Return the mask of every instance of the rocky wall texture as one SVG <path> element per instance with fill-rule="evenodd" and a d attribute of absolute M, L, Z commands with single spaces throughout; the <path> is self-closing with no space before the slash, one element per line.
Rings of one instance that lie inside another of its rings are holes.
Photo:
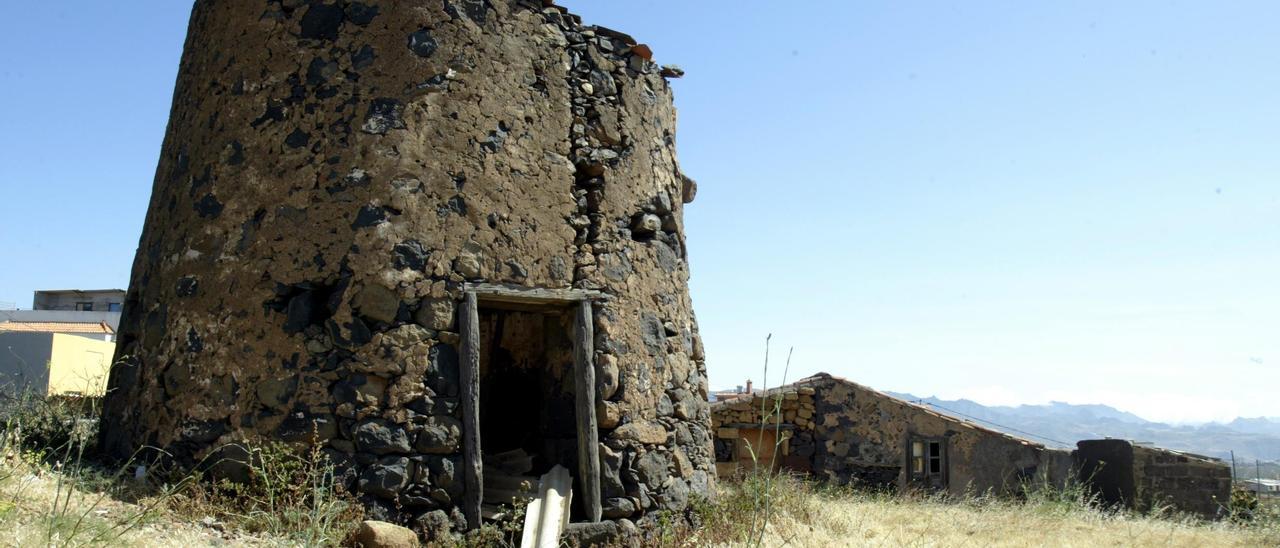
<path fill-rule="evenodd" d="M 942 415 L 843 379 L 821 373 L 764 395 L 770 400 L 778 394 L 797 393 L 797 411 L 783 416 L 783 422 L 795 427 L 788 440 L 788 455 L 783 461 L 787 468 L 808 472 L 827 481 L 885 489 L 909 488 L 906 456 L 909 440 L 916 438 L 945 440 L 947 459 L 945 489 L 954 494 L 1017 494 L 1025 481 L 1046 481 L 1060 486 L 1069 474 L 1070 454 Z M 714 404 L 712 410 L 714 424 L 759 422 L 760 396 Z M 808 397 L 812 398 L 812 418 L 806 417 L 809 413 L 804 404 Z"/>
<path fill-rule="evenodd" d="M 734 399 L 717 402 L 712 405 L 712 421 L 718 476 L 726 477 L 769 466 L 803 472 L 811 472 L 814 438 L 815 414 L 814 391 L 812 387 L 787 386 L 761 394 L 744 394 Z M 774 447 L 779 435 L 784 439 Z"/>
<path fill-rule="evenodd" d="M 1082 479 L 1104 502 L 1146 511 L 1161 507 L 1209 519 L 1223 517 L 1229 504 L 1232 481 L 1229 464 L 1217 460 L 1153 447 L 1141 446 L 1122 439 L 1080 440 L 1074 454 Z"/>
<path fill-rule="evenodd" d="M 705 364 L 688 290 L 682 211 L 697 190 L 679 169 L 674 150 L 675 114 L 667 78 L 680 72 L 653 64 L 651 50 L 622 33 L 588 25 L 550 2 L 510 0 L 197 0 L 194 7 L 147 217 L 135 260 L 104 412 L 102 446 L 122 459 L 143 445 L 160 447 L 190 465 L 225 443 L 255 439 L 322 445 L 377 517 L 439 530 L 460 527 L 461 472 L 457 308 L 466 282 L 503 283 L 521 287 L 593 289 L 609 297 L 595 305 L 594 323 L 605 516 L 636 519 L 658 509 L 679 510 L 713 481 Z"/>
<path fill-rule="evenodd" d="M 1150 447 L 1134 446 L 1135 477 L 1137 481 L 1137 491 L 1141 500 L 1140 509 L 1144 510 L 1167 505 L 1178 511 L 1196 515 L 1206 518 L 1215 518 L 1224 516 L 1229 505 L 1232 482 L 1230 466 L 1225 462 Z"/>

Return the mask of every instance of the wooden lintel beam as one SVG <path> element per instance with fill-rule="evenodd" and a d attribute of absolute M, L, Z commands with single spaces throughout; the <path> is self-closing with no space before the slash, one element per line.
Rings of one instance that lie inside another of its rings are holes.
<path fill-rule="evenodd" d="M 486 303 L 503 303 L 526 304 L 546 306 L 570 306 L 581 301 L 594 301 L 606 298 L 604 293 L 593 290 L 571 289 L 532 288 L 503 284 L 475 283 L 466 285 L 465 291 L 476 294 L 479 300 Z"/>

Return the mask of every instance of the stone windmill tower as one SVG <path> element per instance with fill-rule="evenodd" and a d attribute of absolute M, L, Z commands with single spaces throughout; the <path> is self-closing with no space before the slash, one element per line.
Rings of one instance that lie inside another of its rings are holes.
<path fill-rule="evenodd" d="M 682 212 L 694 189 L 675 161 L 672 92 L 647 47 L 618 32 L 591 26 L 549 2 L 520 0 L 277 0 L 264 2 L 196 0 L 145 226 L 136 256 L 104 413 L 102 447 L 123 458 L 143 446 L 162 448 L 190 466 L 231 442 L 278 439 L 301 447 L 319 444 L 375 515 L 404 522 L 442 513 L 463 528 L 480 523 L 486 456 L 524 452 L 533 475 L 559 463 L 574 472 L 574 519 L 641 518 L 659 509 L 679 509 L 714 480 L 703 356 L 688 292 Z"/>

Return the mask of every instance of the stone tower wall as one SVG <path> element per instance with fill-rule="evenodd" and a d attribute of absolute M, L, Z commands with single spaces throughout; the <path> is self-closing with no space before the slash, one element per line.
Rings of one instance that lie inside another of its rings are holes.
<path fill-rule="evenodd" d="M 688 291 L 682 207 L 693 198 L 694 184 L 680 172 L 674 152 L 675 115 L 670 87 L 648 49 L 622 33 L 585 25 L 559 7 L 518 0 L 197 1 L 194 7 L 146 222 L 135 260 L 104 412 L 102 448 L 124 459 L 144 444 L 165 449 L 190 465 L 227 442 L 258 439 L 322 445 L 374 511 L 404 522 L 429 514 L 456 517 L 461 496 L 457 308 L 466 282 L 597 290 L 609 297 L 594 307 L 596 393 L 605 516 L 636 518 L 656 509 L 679 509 L 713 480 L 705 365 Z"/>

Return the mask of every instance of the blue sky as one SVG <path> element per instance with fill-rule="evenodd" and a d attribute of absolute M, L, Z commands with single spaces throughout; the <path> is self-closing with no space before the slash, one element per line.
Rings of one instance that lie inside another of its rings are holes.
<path fill-rule="evenodd" d="M 712 387 L 729 387 L 751 377 L 759 384 L 765 334 L 774 333 L 775 365 L 793 345 L 792 378 L 823 370 L 883 389 L 1001 404 L 1042 402 L 1105 403 L 1157 420 L 1193 421 L 1280 414 L 1273 395 L 1280 384 L 1280 29 L 1280 4 L 1268 2 L 919 2 L 567 1 L 561 1 L 590 22 L 622 30 L 653 46 L 658 62 L 680 64 L 689 74 L 674 84 L 680 115 L 678 150 L 684 170 L 700 182 L 699 199 L 686 210 L 694 302 L 706 342 Z M 126 286 L 167 117 L 190 4 L 172 0 L 97 2 L 67 0 L 23 4 L 24 17 L 0 20 L 0 258 L 0 299 L 29 308 L 32 289 Z"/>

